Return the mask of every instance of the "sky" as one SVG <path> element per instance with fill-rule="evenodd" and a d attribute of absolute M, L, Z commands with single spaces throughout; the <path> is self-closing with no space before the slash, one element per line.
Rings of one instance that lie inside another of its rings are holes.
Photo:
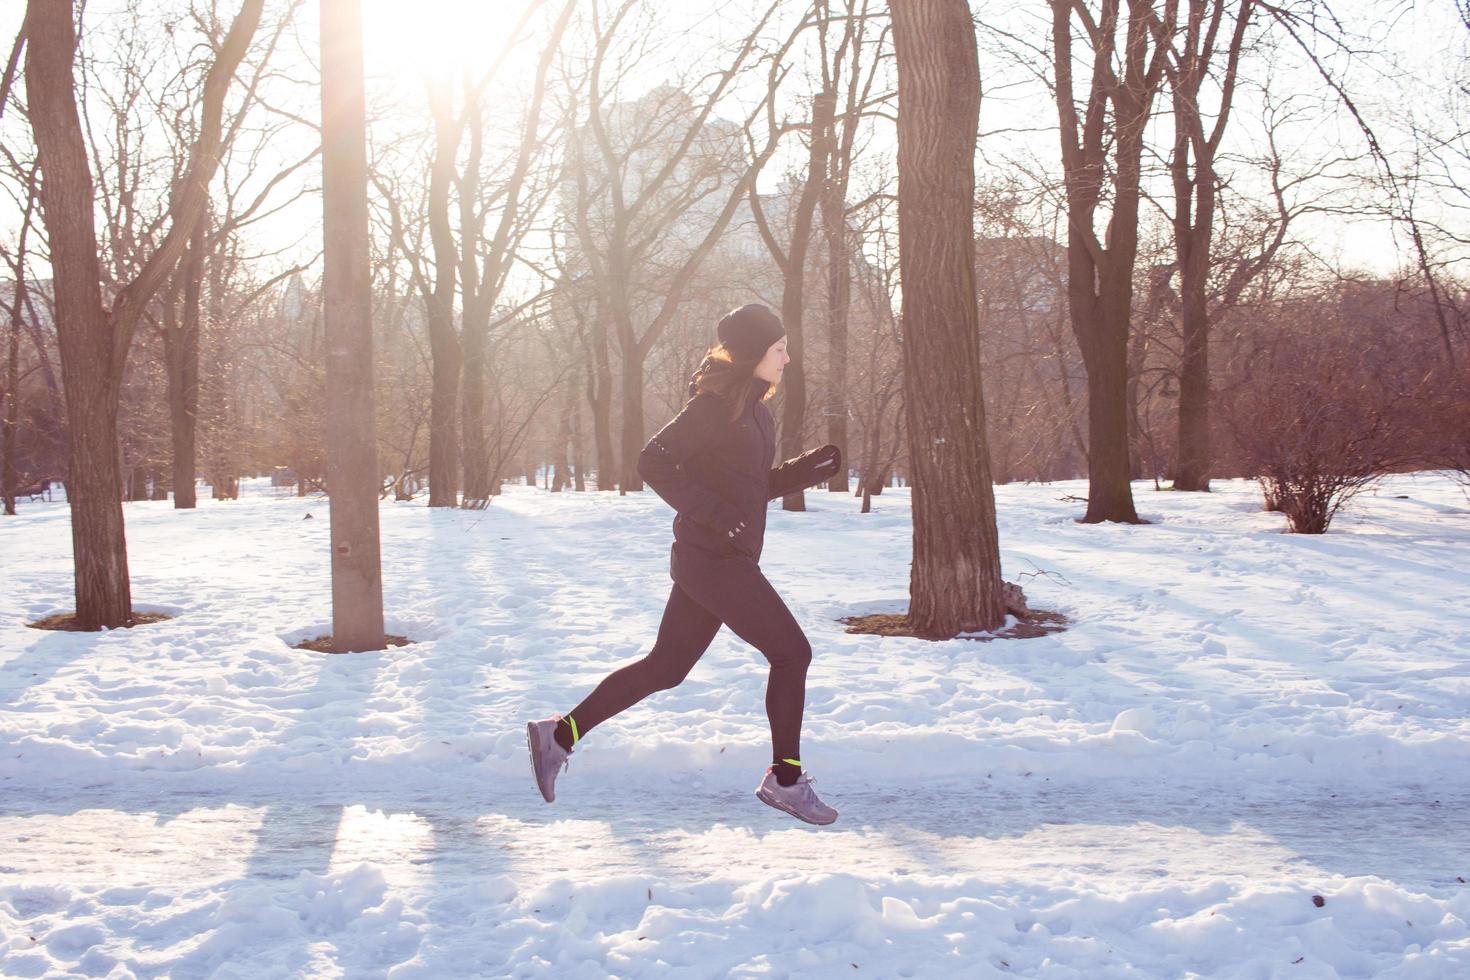
<path fill-rule="evenodd" d="M 1389 147 L 1395 144 L 1394 128 L 1413 112 L 1432 120 L 1443 110 L 1437 103 L 1464 61 L 1467 33 L 1448 1 L 1388 3 L 1352 0 L 1333 5 L 1344 25 L 1375 57 L 1335 55 L 1329 63 L 1349 80 L 1365 114 L 1375 122 Z M 479 74 L 501 49 L 524 4 L 474 0 L 364 0 L 365 50 L 374 110 L 412 120 L 423 117 L 425 78 L 455 68 Z M 978 160 L 981 180 L 1005 179 L 1020 165 L 1035 164 L 1056 173 L 1055 107 L 1031 66 L 999 51 L 994 33 L 981 33 L 983 103 Z M 1299 122 L 1285 131 L 1288 155 L 1300 162 L 1361 151 L 1361 140 L 1350 117 L 1324 95 L 1323 82 L 1288 49 L 1275 58 L 1269 81 L 1257 70 L 1254 84 L 1241 89 L 1229 139 L 1234 151 L 1257 152 L 1262 145 L 1261 107 L 1265 96 L 1305 106 Z M 635 95 L 699 66 L 698 58 L 739 32 L 757 6 L 751 0 L 738 3 L 666 2 L 656 5 L 649 56 L 627 80 L 627 91 Z M 1385 222 L 1333 216 L 1305 220 L 1298 232 L 1333 263 L 1387 273 L 1399 262 L 1402 251 Z M 317 198 L 308 198 L 257 231 L 263 250 L 284 249 L 288 256 L 310 255 L 316 247 Z M 1041 0 L 1030 6 L 983 0 L 973 6 L 983 25 L 1037 39 Z M 502 64 L 489 92 L 514 111 L 517 92 L 534 67 L 535 44 L 515 46 Z M 761 189 L 768 190 L 801 161 L 802 149 L 793 139 L 762 176 Z M 894 139 L 891 125 L 881 121 L 873 126 L 869 168 L 893 159 Z M 1246 196 L 1263 190 L 1252 167 L 1231 165 L 1231 190 Z M 19 2 L 0 7 L 0 37 L 13 37 L 24 9 Z M 317 3 L 309 2 L 303 7 L 303 50 L 313 46 Z M 90 0 L 87 15 L 95 21 L 120 7 L 119 0 Z M 17 215 L 7 201 L 0 216 L 0 236 L 11 239 Z M 4 139 L 19 140 L 25 132 L 9 117 L 0 126 Z M 1167 146 L 1166 120 L 1155 122 L 1155 142 Z M 297 73 L 311 71 L 300 55 L 295 55 Z M 752 91 L 737 92 L 737 99 L 748 106 Z M 1398 75 L 1389 78 L 1380 68 L 1390 64 Z M 227 16 L 235 3 L 222 4 Z M 284 159 L 289 148 L 276 147 Z"/>

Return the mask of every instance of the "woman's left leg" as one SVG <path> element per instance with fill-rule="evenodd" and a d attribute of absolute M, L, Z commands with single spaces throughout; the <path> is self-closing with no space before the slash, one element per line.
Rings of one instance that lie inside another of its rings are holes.
<path fill-rule="evenodd" d="M 755 563 L 729 563 L 716 575 L 689 576 L 681 583 L 685 591 L 741 638 L 761 652 L 770 664 L 765 702 L 771 732 L 775 773 L 782 785 L 792 785 L 800 775 L 800 736 L 804 708 L 806 675 L 813 654 L 809 641 L 782 599 Z"/>

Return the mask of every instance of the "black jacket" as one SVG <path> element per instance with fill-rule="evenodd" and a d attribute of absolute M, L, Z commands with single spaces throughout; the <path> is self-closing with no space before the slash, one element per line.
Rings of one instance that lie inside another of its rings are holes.
<path fill-rule="evenodd" d="M 649 440 L 639 456 L 638 471 L 648 485 L 676 511 L 674 523 L 675 549 L 692 548 L 715 558 L 743 557 L 758 562 L 762 550 L 767 502 L 806 487 L 797 483 L 808 470 L 794 459 L 771 468 L 776 446 L 774 417 L 764 403 L 753 396 L 738 419 L 730 420 L 732 405 L 712 393 L 696 394 L 673 419 Z M 732 540 L 723 529 L 743 520 L 747 528 Z M 766 382 L 752 380 L 752 391 L 764 391 Z"/>

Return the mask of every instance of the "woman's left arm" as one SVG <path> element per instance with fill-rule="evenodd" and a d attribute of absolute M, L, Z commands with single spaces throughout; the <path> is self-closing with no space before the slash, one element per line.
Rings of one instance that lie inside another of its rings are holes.
<path fill-rule="evenodd" d="M 773 500 L 825 481 L 841 471 L 842 454 L 836 445 L 830 444 L 808 451 L 790 460 L 785 461 L 769 471 L 768 488 L 768 500 Z"/>

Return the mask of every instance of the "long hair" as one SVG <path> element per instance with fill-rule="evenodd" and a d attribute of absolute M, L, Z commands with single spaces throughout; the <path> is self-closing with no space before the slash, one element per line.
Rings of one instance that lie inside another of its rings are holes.
<path fill-rule="evenodd" d="M 764 401 L 774 395 L 777 385 L 767 382 L 762 390 L 756 387 L 753 371 L 761 359 L 738 361 L 722 343 L 710 348 L 690 382 L 690 396 L 703 392 L 715 393 L 731 407 L 730 421 L 738 419 L 752 398 Z"/>

